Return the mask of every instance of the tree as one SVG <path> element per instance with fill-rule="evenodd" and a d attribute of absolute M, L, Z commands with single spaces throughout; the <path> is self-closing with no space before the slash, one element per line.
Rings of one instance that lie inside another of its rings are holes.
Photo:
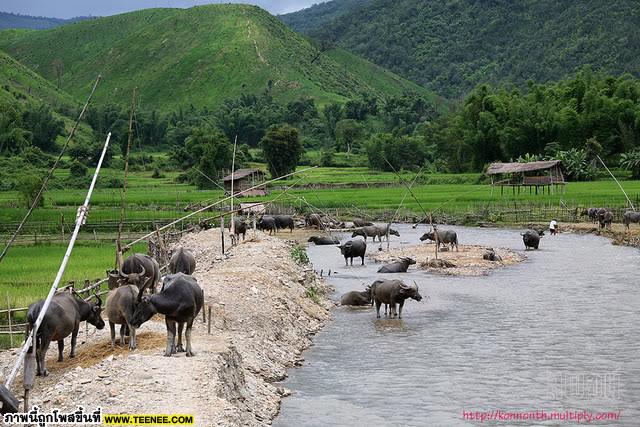
<path fill-rule="evenodd" d="M 29 130 L 32 136 L 31 140 L 34 145 L 46 152 L 51 151 L 55 148 L 56 137 L 64 132 L 64 122 L 53 115 L 51 110 L 45 104 L 40 106 L 27 108 L 23 115 L 23 121 L 25 128 Z"/>
<path fill-rule="evenodd" d="M 326 124 L 329 136 L 333 139 L 335 138 L 335 131 L 337 123 L 344 117 L 343 110 L 341 105 L 337 103 L 332 103 L 327 105 L 326 105 L 323 111 L 323 115 L 325 119 Z"/>
<path fill-rule="evenodd" d="M 631 171 L 632 177 L 634 179 L 640 179 L 640 148 L 620 155 L 620 166 L 625 169 Z"/>
<path fill-rule="evenodd" d="M 338 122 L 335 129 L 336 143 L 338 151 L 343 151 L 347 153 L 347 158 L 353 149 L 358 147 L 362 138 L 364 137 L 365 130 L 363 125 L 352 119 L 346 119 Z"/>
<path fill-rule="evenodd" d="M 188 166 L 195 166 L 201 173 L 192 174 L 192 182 L 200 188 L 210 188 L 215 185 L 210 180 L 215 180 L 219 171 L 225 168 L 230 168 L 232 161 L 232 146 L 224 134 L 219 130 L 215 128 L 205 127 L 195 129 L 185 142 L 185 151 L 187 155 L 187 159 Z"/>
<path fill-rule="evenodd" d="M 62 75 L 64 74 L 64 65 L 61 59 L 57 58 L 52 61 L 52 67 L 57 83 L 57 87 L 60 88 L 61 86 Z"/>
<path fill-rule="evenodd" d="M 41 188 L 43 182 L 42 178 L 38 177 L 34 174 L 26 174 L 19 177 L 16 183 L 16 188 L 25 204 L 26 207 L 31 207 L 35 199 Z M 40 207 L 44 205 L 44 194 L 38 201 L 37 207 Z"/>
<path fill-rule="evenodd" d="M 26 148 L 31 145 L 31 133 L 24 128 L 21 112 L 13 105 L 0 105 L 0 154 L 15 153 L 20 153 Z"/>
<path fill-rule="evenodd" d="M 274 178 L 288 174 L 294 171 L 303 152 L 303 147 L 300 141 L 298 130 L 288 125 L 275 125 L 270 127 L 260 144 L 270 172 Z"/>
<path fill-rule="evenodd" d="M 376 134 L 367 145 L 367 152 L 370 168 L 388 171 L 404 169 L 416 169 L 423 165 L 427 159 L 426 148 L 424 140 L 418 137 L 404 136 L 398 137 L 388 133 Z"/>

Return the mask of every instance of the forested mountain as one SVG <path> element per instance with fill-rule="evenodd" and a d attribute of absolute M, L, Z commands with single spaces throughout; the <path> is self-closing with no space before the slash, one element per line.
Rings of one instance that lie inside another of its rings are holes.
<path fill-rule="evenodd" d="M 317 4 L 310 7 L 296 12 L 280 15 L 279 18 L 295 31 L 302 33 L 309 33 L 317 29 L 330 22 L 336 18 L 354 10 L 364 5 L 368 4 L 372 0 L 335 0 Z"/>
<path fill-rule="evenodd" d="M 78 17 L 69 19 L 65 19 L 42 17 L 38 17 L 4 12 L 0 12 L 0 30 L 7 29 L 48 29 L 75 22 L 92 18 L 84 17 Z"/>
<path fill-rule="evenodd" d="M 544 82 L 561 79 L 576 72 L 584 65 L 616 75 L 626 73 L 640 75 L 640 9 L 637 0 L 455 0 L 449 1 L 427 0 L 372 0 L 356 8 L 350 8 L 350 2 L 332 2 L 338 16 L 329 23 L 314 18 L 316 12 L 332 4 L 322 5 L 287 16 L 286 21 L 326 43 L 332 42 L 450 98 L 462 97 L 479 83 L 498 83 L 512 82 L 523 87 L 526 81 Z"/>
<path fill-rule="evenodd" d="M 321 104 L 333 101 L 343 101 L 365 92 L 373 96 L 399 95 L 409 90 L 434 99 L 433 94 L 420 87 L 348 53 L 321 52 L 306 39 L 291 30 L 278 19 L 258 7 L 245 5 L 209 5 L 187 9 L 151 9 L 85 21 L 44 31 L 6 30 L 0 33 L 0 49 L 4 49 L 19 60 L 79 99 L 86 96 L 96 76 L 102 73 L 103 81 L 96 95 L 96 102 L 128 105 L 133 88 L 138 87 L 141 107 L 147 110 L 169 111 L 189 106 L 213 108 L 225 99 L 245 95 L 258 95 L 267 90 L 275 100 L 286 102 L 303 97 L 312 97 Z"/>

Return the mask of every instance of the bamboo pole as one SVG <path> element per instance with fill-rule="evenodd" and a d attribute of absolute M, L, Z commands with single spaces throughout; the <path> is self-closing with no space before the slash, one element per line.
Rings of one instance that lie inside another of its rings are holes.
<path fill-rule="evenodd" d="M 607 171 L 611 176 L 615 182 L 616 182 L 620 189 L 623 193 L 629 204 L 634 211 L 636 211 L 636 209 L 625 191 L 618 180 L 616 178 L 609 169 L 599 155 L 597 155 L 598 160 L 599 160 Z"/>
<path fill-rule="evenodd" d="M 236 134 L 234 142 L 232 162 L 231 179 L 231 196 L 230 205 L 231 209 L 230 226 L 230 232 L 231 236 L 235 236 L 235 228 L 233 207 L 234 205 L 234 192 L 235 170 L 235 162 L 237 143 L 237 136 Z M 231 237 L 232 246 L 235 240 L 234 237 Z M 224 249 L 223 252 L 224 254 Z"/>
<path fill-rule="evenodd" d="M 17 374 L 19 368 L 26 353 L 31 345 L 39 327 L 44 317 L 52 299 L 59 285 L 72 252 L 73 248 L 81 227 L 85 223 L 88 212 L 89 202 L 94 188 L 110 141 L 111 133 L 108 133 L 105 144 L 90 186 L 83 205 L 79 208 L 74 231 L 72 235 L 67 249 L 57 274 L 42 307 L 31 332 L 25 341 L 24 345 L 10 374 L 5 383 L 5 388 L 10 388 Z"/>
<path fill-rule="evenodd" d="M 74 135 L 79 123 L 84 115 L 96 89 L 101 79 L 101 75 L 98 75 L 91 92 L 80 113 L 64 145 L 45 179 L 30 208 L 0 255 L 0 263 L 3 260 L 7 252 L 19 234 L 24 225 L 39 202 L 45 190 L 49 180 L 50 180 L 67 147 Z"/>
<path fill-rule="evenodd" d="M 123 182 L 123 187 L 121 193 L 121 207 L 116 244 L 116 268 L 120 269 L 123 263 L 121 248 L 122 247 L 121 240 L 122 230 L 126 212 L 126 197 L 129 163 L 130 153 L 133 136 L 133 121 L 135 112 L 136 88 L 133 88 L 130 113 L 128 141 L 125 157 L 124 175 Z"/>
<path fill-rule="evenodd" d="M 13 330 L 11 314 L 11 306 L 8 291 L 6 295 L 7 297 L 7 308 L 9 329 L 10 343 L 11 348 L 13 348 Z"/>
<path fill-rule="evenodd" d="M 237 193 L 237 195 L 244 194 L 273 182 L 279 181 L 286 178 L 317 168 L 317 166 L 313 166 L 302 170 L 293 172 L 289 174 L 263 182 L 247 189 Z M 230 199 L 230 197 L 226 197 L 218 201 L 195 211 L 164 226 L 159 228 L 159 232 L 197 214 L 205 211 Z M 155 233 L 154 231 L 137 239 L 123 247 L 123 252 L 125 252 L 137 243 L 146 239 Z"/>

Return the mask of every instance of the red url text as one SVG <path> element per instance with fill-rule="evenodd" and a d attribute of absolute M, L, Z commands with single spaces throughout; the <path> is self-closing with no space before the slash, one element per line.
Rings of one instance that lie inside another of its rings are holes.
<path fill-rule="evenodd" d="M 561 421 L 582 424 L 587 424 L 607 420 L 619 420 L 621 416 L 621 411 L 598 412 L 584 411 L 573 411 L 569 410 L 561 411 L 547 411 L 543 410 L 529 411 L 506 411 L 502 410 L 482 411 L 468 411 L 462 410 L 462 416 L 464 420 L 477 421 L 481 423 L 487 422 L 528 421 Z"/>

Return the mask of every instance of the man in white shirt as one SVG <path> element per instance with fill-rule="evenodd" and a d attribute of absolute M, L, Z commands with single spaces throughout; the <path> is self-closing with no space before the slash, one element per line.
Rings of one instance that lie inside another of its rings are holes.
<path fill-rule="evenodd" d="M 552 219 L 549 226 L 550 234 L 552 235 L 556 235 L 557 233 L 557 221 L 554 219 Z"/>

